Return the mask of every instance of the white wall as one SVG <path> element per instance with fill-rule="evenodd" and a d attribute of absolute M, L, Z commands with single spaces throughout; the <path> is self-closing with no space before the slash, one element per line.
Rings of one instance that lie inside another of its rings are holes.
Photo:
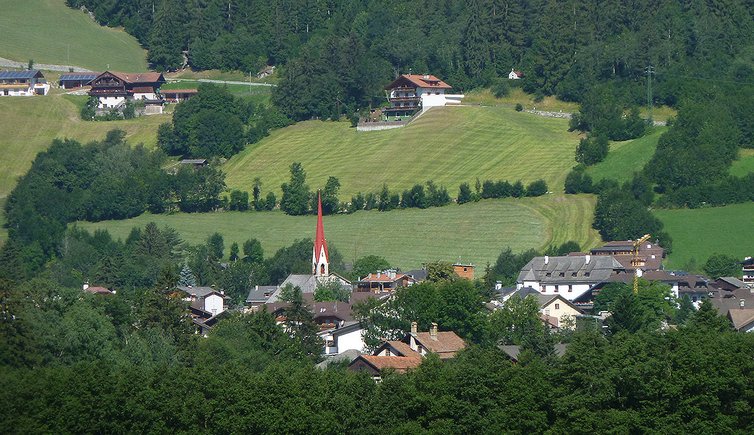
<path fill-rule="evenodd" d="M 418 88 L 417 93 L 421 98 L 422 103 L 422 107 L 425 109 L 431 107 L 446 106 L 446 101 L 444 89 L 436 89 Z"/>
<path fill-rule="evenodd" d="M 362 334 L 364 330 L 360 328 L 350 332 L 336 336 L 337 338 L 335 345 L 337 349 L 337 353 L 342 353 L 347 350 L 354 349 L 360 352 L 364 352 L 365 346 Z"/>
<path fill-rule="evenodd" d="M 158 99 L 157 94 L 156 94 L 152 92 L 148 93 L 134 93 L 133 96 L 135 100 L 144 99 L 154 100 Z"/>
<path fill-rule="evenodd" d="M 116 97 L 98 97 L 99 101 L 98 108 L 113 108 L 126 101 L 126 97 L 118 96 Z"/>
<path fill-rule="evenodd" d="M 204 309 L 214 315 L 221 314 L 224 310 L 224 298 L 219 295 L 215 294 L 211 294 L 204 298 Z"/>
<path fill-rule="evenodd" d="M 582 295 L 589 290 L 590 286 L 589 284 L 571 284 L 571 291 L 568 290 L 569 286 L 568 284 L 562 284 L 558 285 L 554 284 L 549 284 L 542 286 L 537 282 L 525 282 L 524 285 L 528 285 L 544 294 L 550 295 L 555 294 L 559 295 L 568 300 L 571 301 Z"/>

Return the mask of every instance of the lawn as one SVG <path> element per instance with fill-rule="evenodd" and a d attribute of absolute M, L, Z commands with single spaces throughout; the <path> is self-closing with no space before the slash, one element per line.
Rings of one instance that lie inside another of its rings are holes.
<path fill-rule="evenodd" d="M 257 104 L 269 105 L 271 94 L 271 87 L 263 86 L 251 86 L 239 84 L 215 84 L 218 86 L 224 87 L 226 89 L 232 94 L 239 97 L 250 99 Z M 193 80 L 179 80 L 169 82 L 161 86 L 161 90 L 188 89 L 197 89 L 201 82 Z"/>
<path fill-rule="evenodd" d="M 553 96 L 544 97 L 541 101 L 536 102 L 534 95 L 526 93 L 519 88 L 512 88 L 508 96 L 500 98 L 495 97 L 489 88 L 484 89 L 477 89 L 467 92 L 463 100 L 463 104 L 477 104 L 489 106 L 501 105 L 506 106 L 513 107 L 517 104 L 521 103 L 525 111 L 533 109 L 545 111 L 559 111 L 571 113 L 578 111 L 578 103 L 562 101 Z"/>
<path fill-rule="evenodd" d="M 673 252 L 666 263 L 669 268 L 682 268 L 693 258 L 698 266 L 702 266 L 709 256 L 715 253 L 721 253 L 735 256 L 742 259 L 746 256 L 754 255 L 754 234 L 751 230 L 754 213 L 754 203 L 745 203 L 721 207 L 696 209 L 656 210 L 655 214 L 665 224 L 665 229 L 673 239 Z"/>
<path fill-rule="evenodd" d="M 740 177 L 748 174 L 754 171 L 754 149 L 745 149 L 743 148 L 739 150 L 738 160 L 734 161 L 729 171 L 731 175 Z"/>
<path fill-rule="evenodd" d="M 587 173 L 590 174 L 595 182 L 605 178 L 609 178 L 617 180 L 621 182 L 630 180 L 635 172 L 641 171 L 646 164 L 651 158 L 655 151 L 659 137 L 668 129 L 665 127 L 655 127 L 653 132 L 640 138 L 626 141 L 610 143 L 610 150 L 605 160 L 587 169 Z"/>
<path fill-rule="evenodd" d="M 432 109 L 406 127 L 384 131 L 358 132 L 346 122 L 306 121 L 275 131 L 268 137 L 231 158 L 223 167 L 227 174 L 228 187 L 250 191 L 254 178 L 260 177 L 264 191 L 273 190 L 279 195 L 281 184 L 289 179 L 289 166 L 294 162 L 301 162 L 307 174 L 307 182 L 313 188 L 324 186 L 327 176 L 336 176 L 341 184 L 341 198 L 346 199 L 357 192 L 377 192 L 385 182 L 393 190 L 402 190 L 428 180 L 446 186 L 452 196 L 457 195 L 459 183 L 468 182 L 473 186 L 476 178 L 530 182 L 541 178 L 547 181 L 551 191 L 561 192 L 565 176 L 574 163 L 573 158 L 578 136 L 567 131 L 567 122 L 562 119 L 545 118 L 502 107 L 447 107 Z"/>
<path fill-rule="evenodd" d="M 37 153 L 47 148 L 54 138 L 71 138 L 84 142 L 102 139 L 109 130 L 118 128 L 127 132 L 127 139 L 132 143 L 143 143 L 149 146 L 156 145 L 156 131 L 160 123 L 170 121 L 170 115 L 160 115 L 146 116 L 131 120 L 102 122 L 82 121 L 79 116 L 79 107 L 86 100 L 86 96 L 56 95 L 50 95 L 43 97 L 16 97 L 0 98 L 0 133 L 0 151 L 2 171 L 0 171 L 0 198 L 5 197 L 12 189 L 19 177 L 26 173 Z"/>
<path fill-rule="evenodd" d="M 532 248 L 541 248 L 573 239 L 589 248 L 599 243 L 599 235 L 590 227 L 595 197 L 588 195 L 547 195 L 537 198 L 494 200 L 422 210 L 417 209 L 397 210 L 389 212 L 363 211 L 350 215 L 325 216 L 324 221 L 328 242 L 337 247 L 347 262 L 371 254 L 383 256 L 394 265 L 404 268 L 418 267 L 424 262 L 436 260 L 471 262 L 478 265 L 480 274 L 486 262 L 494 262 L 502 249 L 508 245 L 516 251 Z M 215 230 L 223 235 L 227 254 L 230 245 L 234 240 L 240 245 L 249 238 L 259 238 L 267 256 L 298 239 L 314 238 L 316 216 L 294 217 L 275 212 L 229 212 L 198 214 L 145 215 L 129 220 L 77 224 L 86 229 L 106 228 L 117 238 L 125 239 L 132 227 L 154 221 L 160 226 L 168 225 L 177 229 L 188 243 L 201 243 Z"/>
<path fill-rule="evenodd" d="M 108 69 L 127 72 L 139 72 L 147 69 L 146 52 L 138 43 L 135 38 L 121 29 L 116 29 L 100 26 L 85 13 L 65 6 L 64 0 L 29 0 L 25 1 L 4 1 L 0 18 L 0 57 L 23 62 L 32 59 L 38 63 L 73 65 L 97 71 Z"/>

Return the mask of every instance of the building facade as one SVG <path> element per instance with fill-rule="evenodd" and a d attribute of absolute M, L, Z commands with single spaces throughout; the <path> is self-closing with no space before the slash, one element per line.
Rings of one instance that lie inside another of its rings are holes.
<path fill-rule="evenodd" d="M 88 95 L 98 98 L 98 109 L 122 109 L 127 102 L 141 101 L 144 105 L 146 114 L 161 113 L 164 102 L 159 90 L 165 79 L 161 73 L 154 72 L 133 74 L 105 71 L 90 82 L 91 88 Z"/>
<path fill-rule="evenodd" d="M 445 106 L 449 104 L 459 104 L 464 95 L 458 94 L 451 94 L 447 93 L 453 87 L 432 75 L 403 74 L 385 88 L 390 106 L 382 111 L 388 119 L 410 117 L 422 109 Z"/>
<path fill-rule="evenodd" d="M 0 71 L 0 96 L 24 96 L 47 95 L 50 89 L 50 87 L 41 71 L 37 70 L 24 70 L 22 71 Z"/>

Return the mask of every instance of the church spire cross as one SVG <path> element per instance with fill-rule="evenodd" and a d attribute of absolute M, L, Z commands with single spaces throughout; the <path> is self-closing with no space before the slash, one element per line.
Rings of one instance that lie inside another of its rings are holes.
<path fill-rule="evenodd" d="M 320 276 L 325 276 L 329 275 L 329 256 L 326 239 L 324 234 L 323 217 L 322 210 L 321 193 L 318 191 L 318 210 L 315 240 L 313 250 L 312 271 L 313 275 Z"/>

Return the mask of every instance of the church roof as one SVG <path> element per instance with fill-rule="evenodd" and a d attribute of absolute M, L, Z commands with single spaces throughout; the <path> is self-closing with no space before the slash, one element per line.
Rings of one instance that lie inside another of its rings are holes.
<path fill-rule="evenodd" d="M 329 263 L 329 254 L 326 240 L 324 234 L 324 230 L 322 216 L 322 211 L 321 194 L 318 194 L 318 213 L 316 231 L 315 241 L 314 246 L 314 261 L 315 265 L 320 263 L 320 256 L 324 249 L 325 261 Z"/>

